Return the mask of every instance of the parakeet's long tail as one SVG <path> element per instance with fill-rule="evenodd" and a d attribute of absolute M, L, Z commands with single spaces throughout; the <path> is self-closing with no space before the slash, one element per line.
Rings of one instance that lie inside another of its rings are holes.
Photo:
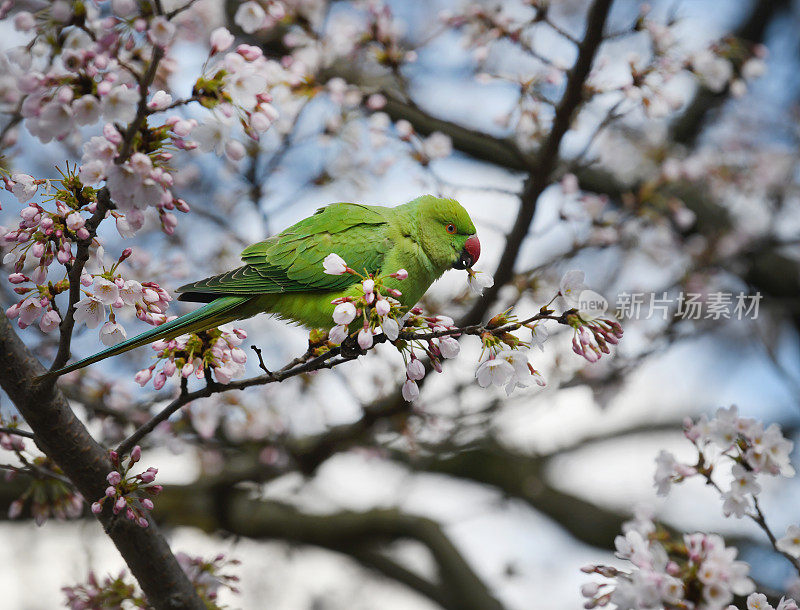
<path fill-rule="evenodd" d="M 50 378 L 54 378 L 105 359 L 148 344 L 160 339 L 171 339 L 184 334 L 200 332 L 234 320 L 251 316 L 254 312 L 249 311 L 248 305 L 253 301 L 253 297 L 221 297 L 188 314 L 144 332 L 130 339 L 101 351 L 91 356 L 37 378 L 37 381 Z"/>

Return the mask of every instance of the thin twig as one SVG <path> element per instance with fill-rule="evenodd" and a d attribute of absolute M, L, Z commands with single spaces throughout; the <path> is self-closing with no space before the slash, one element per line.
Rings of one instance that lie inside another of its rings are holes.
<path fill-rule="evenodd" d="M 262 355 L 262 350 L 255 345 L 250 345 L 251 349 L 256 353 L 259 363 L 259 367 L 266 373 L 264 374 L 270 375 L 271 373 L 265 364 Z"/>
<path fill-rule="evenodd" d="M 17 429 L 19 428 L 0 427 L 0 433 L 15 435 L 31 439 L 35 439 L 35 435 L 31 432 L 25 430 Z"/>

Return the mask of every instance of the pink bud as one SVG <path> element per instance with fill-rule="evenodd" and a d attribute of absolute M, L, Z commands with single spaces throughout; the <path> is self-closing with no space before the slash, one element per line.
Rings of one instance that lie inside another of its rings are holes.
<path fill-rule="evenodd" d="M 130 455 L 130 459 L 131 463 L 136 463 L 141 459 L 141 455 L 142 451 L 140 446 L 136 445 L 131 451 Z"/>
<path fill-rule="evenodd" d="M 96 514 L 100 514 L 102 511 L 102 504 L 99 502 L 95 502 L 91 505 L 91 509 L 92 513 Z"/>
<path fill-rule="evenodd" d="M 399 280 L 404 280 L 408 278 L 408 271 L 404 269 L 401 269 L 391 276 Z"/>
<path fill-rule="evenodd" d="M 106 477 L 109 484 L 115 486 L 120 483 L 122 478 L 121 475 L 118 471 L 110 471 Z"/>
<path fill-rule="evenodd" d="M 108 497 L 113 497 L 116 495 L 117 491 L 115 487 L 111 486 L 110 486 L 105 490 L 105 495 Z"/>
<path fill-rule="evenodd" d="M 152 377 L 153 370 L 151 368 L 147 368 L 139 371 L 135 376 L 134 379 L 136 383 L 143 387 L 149 382 Z"/>
<path fill-rule="evenodd" d="M 9 275 L 9 282 L 13 284 L 19 284 L 27 281 L 27 277 L 20 273 L 13 273 Z"/>
<path fill-rule="evenodd" d="M 120 511 L 126 508 L 127 504 L 127 500 L 125 497 L 121 497 L 116 501 L 115 506 L 115 508 L 119 511 Z"/>
<path fill-rule="evenodd" d="M 20 516 L 22 512 L 23 504 L 20 500 L 14 500 L 10 505 L 8 511 L 8 515 L 9 519 L 15 519 Z"/>
<path fill-rule="evenodd" d="M 153 510 L 154 506 L 154 504 L 151 499 L 146 498 L 141 501 L 141 502 L 144 508 L 148 510 Z"/>
<path fill-rule="evenodd" d="M 149 524 L 148 520 L 144 517 L 140 517 L 138 520 L 138 525 L 143 528 L 148 528 Z"/>

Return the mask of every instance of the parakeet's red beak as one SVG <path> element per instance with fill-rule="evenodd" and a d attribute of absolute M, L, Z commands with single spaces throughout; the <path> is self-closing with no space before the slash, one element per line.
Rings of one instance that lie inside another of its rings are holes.
<path fill-rule="evenodd" d="M 466 241 L 464 247 L 458 260 L 453 264 L 453 268 L 458 269 L 464 269 L 471 268 L 479 259 L 481 250 L 480 241 L 476 235 L 471 235 Z"/>

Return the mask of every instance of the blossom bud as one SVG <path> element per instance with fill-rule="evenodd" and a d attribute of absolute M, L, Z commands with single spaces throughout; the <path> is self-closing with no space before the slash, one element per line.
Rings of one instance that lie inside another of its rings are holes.
<path fill-rule="evenodd" d="M 357 340 L 360 347 L 365 350 L 370 348 L 373 344 L 373 334 L 370 328 L 365 328 L 359 331 Z"/>
<path fill-rule="evenodd" d="M 153 510 L 154 506 L 154 504 L 151 499 L 146 498 L 141 501 L 141 502 L 144 508 L 148 510 Z"/>
<path fill-rule="evenodd" d="M 425 375 L 425 367 L 419 359 L 412 357 L 412 358 L 407 367 L 407 377 L 412 380 L 416 381 L 422 379 Z"/>
<path fill-rule="evenodd" d="M 20 516 L 22 512 L 23 504 L 20 500 L 15 500 L 10 504 L 8 511 L 8 515 L 10 519 L 15 519 Z"/>
<path fill-rule="evenodd" d="M 219 27 L 212 31 L 210 38 L 211 48 L 211 53 L 212 55 L 217 53 L 226 51 L 234 43 L 234 36 L 224 27 Z"/>
<path fill-rule="evenodd" d="M 21 273 L 13 273 L 9 275 L 9 282 L 13 284 L 19 284 L 25 282 L 28 278 Z"/>
<path fill-rule="evenodd" d="M 408 402 L 412 402 L 416 400 L 419 396 L 419 388 L 415 381 L 408 379 L 404 384 L 402 388 L 402 395 L 404 399 Z"/>
<path fill-rule="evenodd" d="M 130 460 L 131 464 L 138 462 L 141 458 L 142 451 L 140 446 L 136 445 L 131 451 L 130 456 Z"/>
<path fill-rule="evenodd" d="M 399 280 L 404 280 L 408 278 L 408 271 L 404 269 L 400 269 L 395 273 L 390 276 L 393 277 Z"/>
<path fill-rule="evenodd" d="M 386 316 L 391 310 L 391 306 L 389 302 L 385 299 L 381 299 L 376 303 L 375 308 L 376 311 L 379 316 L 382 317 Z"/>
<path fill-rule="evenodd" d="M 365 294 L 369 294 L 373 292 L 375 283 L 373 279 L 366 279 L 368 280 L 364 280 L 362 284 L 363 290 Z"/>
<path fill-rule="evenodd" d="M 122 479 L 121 474 L 117 471 L 110 471 L 106 477 L 109 484 L 115 486 L 120 483 Z"/>
<path fill-rule="evenodd" d="M 97 514 L 101 513 L 102 509 L 102 504 L 99 502 L 96 502 L 92 503 L 91 508 L 92 513 Z"/>
<path fill-rule="evenodd" d="M 108 497 L 113 497 L 116 495 L 117 491 L 115 487 L 111 486 L 110 486 L 105 490 L 105 495 Z"/>
<path fill-rule="evenodd" d="M 148 368 L 139 371 L 135 376 L 134 379 L 136 383 L 143 387 L 149 382 L 152 377 L 153 368 Z"/>
<path fill-rule="evenodd" d="M 144 517 L 140 517 L 137 522 L 139 526 L 143 528 L 147 528 L 149 525 L 149 521 Z"/>

